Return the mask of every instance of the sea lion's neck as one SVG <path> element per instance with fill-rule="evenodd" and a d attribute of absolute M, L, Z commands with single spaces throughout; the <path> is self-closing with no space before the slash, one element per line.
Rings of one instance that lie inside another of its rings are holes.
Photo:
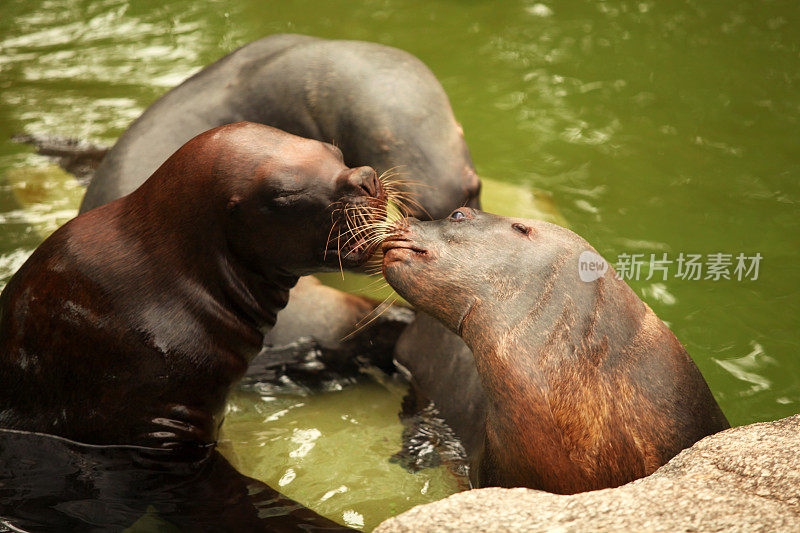
<path fill-rule="evenodd" d="M 287 305 L 290 290 L 297 282 L 300 277 L 282 269 L 276 268 L 268 273 L 257 273 L 230 256 L 222 256 L 217 259 L 217 276 L 225 303 L 240 316 L 260 330 L 263 335 L 276 324 L 277 313 Z"/>
<path fill-rule="evenodd" d="M 245 372 L 249 363 L 262 347 L 264 335 L 275 323 L 278 311 L 287 304 L 290 289 L 298 277 L 276 268 L 268 272 L 255 272 L 230 253 L 216 220 L 198 220 L 193 226 L 180 216 L 148 216 L 148 205 L 112 203 L 82 215 L 70 229 L 81 234 L 81 250 L 74 250 L 86 264 L 87 281 L 125 317 L 124 332 L 133 334 L 139 343 L 132 349 L 137 356 L 130 363 L 142 366 L 136 386 L 158 388 L 161 400 L 151 411 L 137 414 L 119 439 L 155 447 L 214 442 L 223 414 L 228 392 Z M 198 391 L 187 390 L 177 385 L 190 377 L 198 384 Z M 108 338 L 108 346 L 115 346 L 114 339 Z M 122 382 L 120 390 L 129 385 Z"/>
<path fill-rule="evenodd" d="M 233 254 L 227 244 L 223 229 L 222 212 L 206 206 L 181 205 L 179 210 L 172 207 L 170 216 L 164 217 L 167 208 L 138 192 L 100 208 L 114 210 L 115 228 L 125 236 L 117 240 L 134 243 L 141 252 L 133 255 L 140 260 L 145 253 L 147 263 L 140 267 L 150 270 L 157 292 L 172 295 L 169 303 L 177 308 L 173 311 L 206 327 L 212 327 L 221 333 L 217 337 L 230 339 L 233 350 L 247 361 L 256 355 L 263 341 L 263 336 L 275 323 L 277 314 L 288 302 L 289 291 L 299 277 L 277 266 L 266 272 L 257 272 Z M 222 335 L 223 330 L 229 330 L 230 334 Z"/>
<path fill-rule="evenodd" d="M 625 345 L 632 331 L 637 331 L 647 308 L 622 280 L 601 278 L 591 283 L 577 283 L 572 279 L 556 272 L 531 285 L 513 299 L 501 302 L 477 300 L 465 320 L 460 333 L 476 354 L 507 354 L 517 365 L 530 368 L 532 372 L 544 372 L 551 367 L 563 367 L 565 363 L 575 365 L 591 351 L 593 346 L 611 340 L 617 345 Z M 602 315 L 615 317 L 614 326 L 608 326 L 608 320 L 601 320 Z"/>
<path fill-rule="evenodd" d="M 183 190 L 186 186 L 181 177 L 171 177 L 168 172 L 160 171 L 138 190 L 122 200 L 125 204 L 123 212 L 135 219 L 134 223 L 139 225 L 138 233 L 143 240 L 152 242 L 151 249 L 166 250 L 171 264 L 180 263 L 183 276 L 190 278 L 209 295 L 243 322 L 264 334 L 275 325 L 277 313 L 288 303 L 289 290 L 296 284 L 299 276 L 275 264 L 265 271 L 262 264 L 257 270 L 235 255 L 228 244 L 224 229 L 228 200 L 224 191 L 205 191 L 201 194 Z M 182 204 L 175 206 L 173 198 L 181 198 Z M 164 188 L 176 188 L 175 192 L 167 194 Z M 164 212 L 170 212 L 170 216 L 164 217 Z M 197 184 L 191 184 L 190 188 L 197 188 Z"/>
<path fill-rule="evenodd" d="M 536 477 L 530 472 L 564 472 L 562 479 L 540 480 L 538 488 L 560 492 L 572 490 L 566 481 L 580 479 L 580 466 L 569 453 L 578 447 L 576 439 L 585 434 L 600 435 L 595 431 L 600 421 L 586 419 L 593 413 L 603 413 L 614 400 L 615 391 L 607 389 L 602 381 L 605 372 L 618 366 L 620 358 L 629 357 L 625 352 L 609 350 L 610 346 L 627 346 L 631 340 L 623 338 L 640 329 L 627 323 L 643 320 L 646 308 L 633 294 L 634 300 L 619 294 L 618 280 L 599 280 L 594 284 L 576 287 L 573 279 L 545 279 L 544 289 L 524 305 L 504 303 L 502 309 L 492 308 L 489 303 L 476 305 L 463 329 L 462 336 L 472 350 L 488 403 L 486 447 L 497 452 L 498 462 L 504 457 L 525 458 L 526 466 L 514 461 L 515 467 L 499 465 L 497 470 L 505 477 L 491 481 L 507 487 Z M 617 317 L 616 324 L 598 319 L 601 313 Z M 545 458 L 536 448 L 549 450 Z M 584 391 L 593 391 L 588 398 Z M 538 463 L 545 460 L 550 466 Z M 551 465 L 560 465 L 555 471 Z"/>

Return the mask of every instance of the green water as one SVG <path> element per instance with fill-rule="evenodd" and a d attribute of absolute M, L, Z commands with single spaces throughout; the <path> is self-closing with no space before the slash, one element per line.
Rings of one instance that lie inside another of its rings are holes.
<path fill-rule="evenodd" d="M 4 0 L 0 7 L 0 279 L 6 280 L 46 234 L 70 217 L 82 191 L 69 176 L 47 167 L 47 160 L 8 140 L 14 132 L 51 133 L 111 143 L 152 100 L 204 65 L 247 42 L 274 32 L 299 32 L 325 37 L 373 40 L 402 48 L 420 57 L 442 81 L 463 127 L 479 173 L 487 179 L 487 208 L 527 216 L 541 207 L 531 195 L 532 188 L 547 191 L 565 220 L 613 263 L 620 253 L 667 254 L 673 260 L 681 253 L 761 253 L 760 274 L 756 281 L 639 280 L 629 282 L 687 346 L 733 425 L 773 419 L 797 413 L 800 402 L 800 266 L 800 8 L 795 1 L 589 2 L 370 1 L 284 2 L 244 1 L 124 1 Z M 385 462 L 401 429 L 393 418 L 402 392 L 369 379 L 350 389 L 311 397 L 289 394 L 269 400 L 237 394 L 225 430 L 241 470 L 277 484 L 292 467 L 296 475 L 280 489 L 341 521 L 370 526 L 394 512 L 454 491 L 454 481 L 441 471 L 410 475 Z M 263 420 L 299 402 L 306 403 L 273 423 Z M 290 456 L 312 437 L 314 447 L 306 456 Z M 323 473 L 309 479 L 310 463 Z"/>
<path fill-rule="evenodd" d="M 340 522 L 358 528 L 373 528 L 382 520 L 417 505 L 440 499 L 466 487 L 468 481 L 456 479 L 447 467 L 441 466 L 413 476 L 387 459 L 399 450 L 400 427 L 397 416 L 407 386 L 387 380 L 364 379 L 356 385 L 320 394 L 260 394 L 237 391 L 231 399 L 220 443 L 221 449 L 239 471 L 262 480 L 289 496 Z"/>

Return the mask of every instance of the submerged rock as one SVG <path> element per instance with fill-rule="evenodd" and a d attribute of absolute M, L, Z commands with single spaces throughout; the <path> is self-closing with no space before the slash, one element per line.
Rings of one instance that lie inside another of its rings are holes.
<path fill-rule="evenodd" d="M 400 414 L 400 418 L 405 427 L 402 436 L 402 448 L 390 458 L 390 462 L 399 464 L 409 472 L 414 473 L 425 468 L 435 468 L 444 463 L 463 484 L 462 490 L 469 488 L 467 459 L 464 447 L 440 414 L 432 402 L 428 404 L 425 408 L 414 413 L 416 405 L 411 406 L 410 410 L 413 414 L 408 413 L 406 408 L 409 403 L 414 403 L 412 396 L 406 395 L 403 402 L 403 410 Z"/>
<path fill-rule="evenodd" d="M 487 488 L 460 493 L 437 502 L 416 507 L 381 524 L 375 531 L 379 533 L 466 531 L 666 531 L 800 531 L 800 414 L 780 420 L 733 428 L 705 438 L 678 455 L 652 475 L 620 487 L 567 496 L 520 488 L 514 489 Z"/>

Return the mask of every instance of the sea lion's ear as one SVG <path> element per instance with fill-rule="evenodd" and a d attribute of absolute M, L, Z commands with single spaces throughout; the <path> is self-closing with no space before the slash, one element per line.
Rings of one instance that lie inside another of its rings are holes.
<path fill-rule="evenodd" d="M 527 236 L 531 233 L 531 229 L 530 227 L 520 223 L 515 223 L 511 225 L 513 229 L 522 234 Z"/>
<path fill-rule="evenodd" d="M 342 150 L 333 142 L 331 143 L 323 143 L 328 150 L 330 150 L 339 161 L 344 162 L 344 156 Z"/>
<path fill-rule="evenodd" d="M 229 200 L 227 206 L 228 210 L 235 210 L 239 208 L 240 208 L 242 200 L 241 196 L 237 195 L 233 195 Z"/>

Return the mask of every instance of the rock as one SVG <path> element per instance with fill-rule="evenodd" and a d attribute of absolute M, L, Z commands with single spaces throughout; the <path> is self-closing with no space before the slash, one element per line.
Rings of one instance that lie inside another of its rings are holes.
<path fill-rule="evenodd" d="M 652 475 L 620 487 L 566 496 L 521 488 L 513 489 L 488 488 L 463 492 L 434 503 L 418 506 L 379 525 L 375 533 L 473 531 L 477 532 L 520 531 L 793 531 L 800 531 L 800 414 L 780 420 L 733 428 L 705 438 L 678 455 Z"/>

